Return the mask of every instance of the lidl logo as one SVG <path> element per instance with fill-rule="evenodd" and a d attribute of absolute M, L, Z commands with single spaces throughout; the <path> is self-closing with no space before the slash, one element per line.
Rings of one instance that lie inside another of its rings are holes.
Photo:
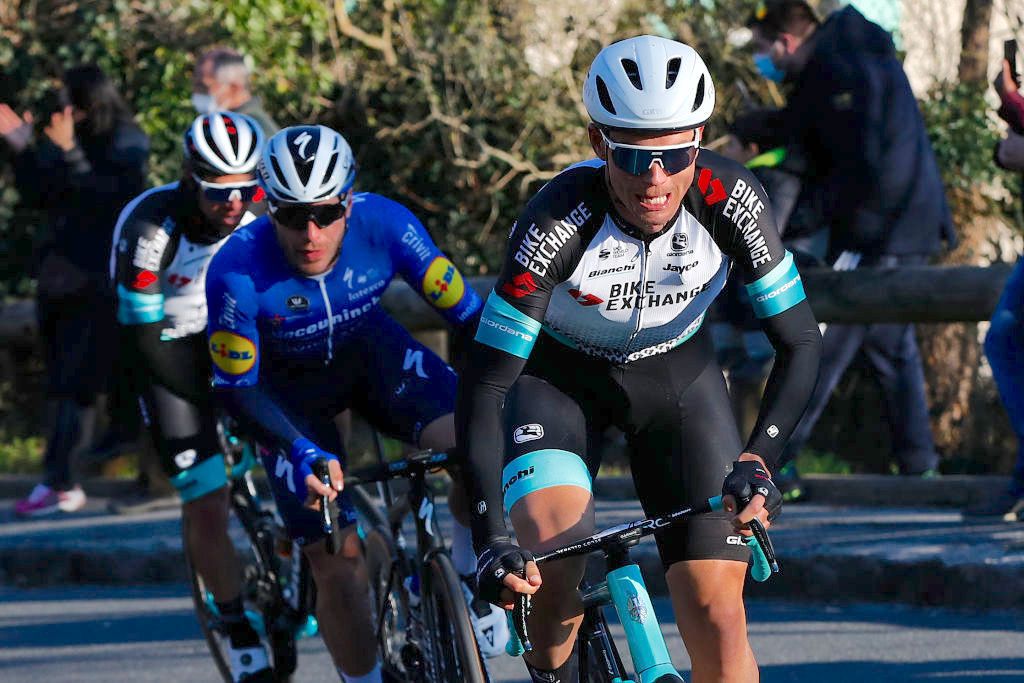
<path fill-rule="evenodd" d="M 452 263 L 446 258 L 442 256 L 437 256 L 428 268 L 424 276 L 422 286 L 424 294 L 435 307 L 442 309 L 448 309 L 459 303 L 463 297 L 465 286 L 461 275 Z"/>
<path fill-rule="evenodd" d="M 256 357 L 256 349 L 254 343 L 242 336 L 226 331 L 217 331 L 210 336 L 210 351 L 213 362 L 222 370 L 228 374 L 241 375 L 247 372 L 253 367 Z"/>

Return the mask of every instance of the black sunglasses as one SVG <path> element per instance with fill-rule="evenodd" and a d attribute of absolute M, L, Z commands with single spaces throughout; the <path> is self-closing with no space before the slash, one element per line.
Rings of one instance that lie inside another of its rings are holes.
<path fill-rule="evenodd" d="M 278 205 L 271 202 L 267 204 L 271 214 L 278 223 L 287 228 L 297 230 L 305 230 L 308 223 L 311 219 L 321 229 L 326 228 L 343 217 L 347 208 L 347 201 L 342 200 L 340 203 L 315 205 L 303 204 L 290 204 Z"/>
<path fill-rule="evenodd" d="M 616 166 L 627 173 L 637 176 L 643 176 L 655 162 L 660 164 L 668 176 L 684 170 L 694 163 L 698 153 L 700 142 L 700 134 L 696 132 L 694 140 L 677 146 L 663 147 L 654 147 L 624 144 L 611 141 L 602 130 L 602 136 Z"/>
<path fill-rule="evenodd" d="M 221 184 L 204 181 L 194 174 L 193 179 L 198 185 L 205 199 L 212 202 L 224 203 L 239 200 L 243 202 L 261 201 L 265 197 L 265 193 L 255 180 Z"/>

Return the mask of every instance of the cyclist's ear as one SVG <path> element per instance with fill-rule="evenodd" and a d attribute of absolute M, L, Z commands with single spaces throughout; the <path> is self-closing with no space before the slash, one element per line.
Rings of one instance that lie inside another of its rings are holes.
<path fill-rule="evenodd" d="M 588 136 L 592 147 L 597 157 L 601 159 L 605 160 L 607 156 L 607 150 L 600 130 L 597 125 L 592 122 L 588 126 Z"/>

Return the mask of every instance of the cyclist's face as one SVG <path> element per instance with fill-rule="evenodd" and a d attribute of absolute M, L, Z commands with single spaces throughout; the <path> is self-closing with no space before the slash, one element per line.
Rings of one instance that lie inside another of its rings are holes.
<path fill-rule="evenodd" d="M 341 244 L 347 229 L 347 219 L 351 212 L 351 202 L 341 217 L 323 228 L 308 215 L 301 225 L 282 224 L 272 213 L 271 215 L 278 241 L 290 265 L 303 275 L 312 276 L 321 274 L 329 270 L 334 264 L 340 251 Z M 315 205 L 339 204 L 342 198 L 335 197 Z"/>
<path fill-rule="evenodd" d="M 206 221 L 220 232 L 225 234 L 237 227 L 249 206 L 249 202 L 243 201 L 239 193 L 235 193 L 234 198 L 227 201 L 211 201 L 200 187 L 198 191 L 198 206 Z M 242 183 L 255 180 L 254 174 L 232 174 L 203 179 L 208 184 L 229 184 Z"/>
<path fill-rule="evenodd" d="M 676 173 L 669 175 L 660 163 L 655 162 L 641 175 L 633 175 L 616 166 L 598 128 L 592 124 L 589 128 L 590 141 L 597 155 L 607 162 L 608 181 L 613 200 L 622 217 L 642 232 L 652 234 L 659 232 L 677 212 L 684 195 L 692 183 L 695 170 L 695 163 Z M 611 141 L 631 145 L 662 147 L 681 145 L 693 141 L 696 134 L 695 130 L 661 134 L 638 131 L 634 132 L 612 131 L 607 134 Z"/>

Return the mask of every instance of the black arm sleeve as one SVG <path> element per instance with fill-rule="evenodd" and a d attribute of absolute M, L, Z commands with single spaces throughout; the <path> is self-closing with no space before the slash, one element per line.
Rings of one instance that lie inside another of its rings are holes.
<path fill-rule="evenodd" d="M 205 346 L 205 334 L 193 337 L 161 341 L 162 322 L 127 326 L 128 331 L 133 337 L 138 354 L 152 381 L 165 387 L 176 395 L 198 406 L 206 401 L 209 391 L 209 382 L 202 386 L 196 386 L 196 374 L 194 367 L 197 362 L 204 362 L 207 354 Z"/>

